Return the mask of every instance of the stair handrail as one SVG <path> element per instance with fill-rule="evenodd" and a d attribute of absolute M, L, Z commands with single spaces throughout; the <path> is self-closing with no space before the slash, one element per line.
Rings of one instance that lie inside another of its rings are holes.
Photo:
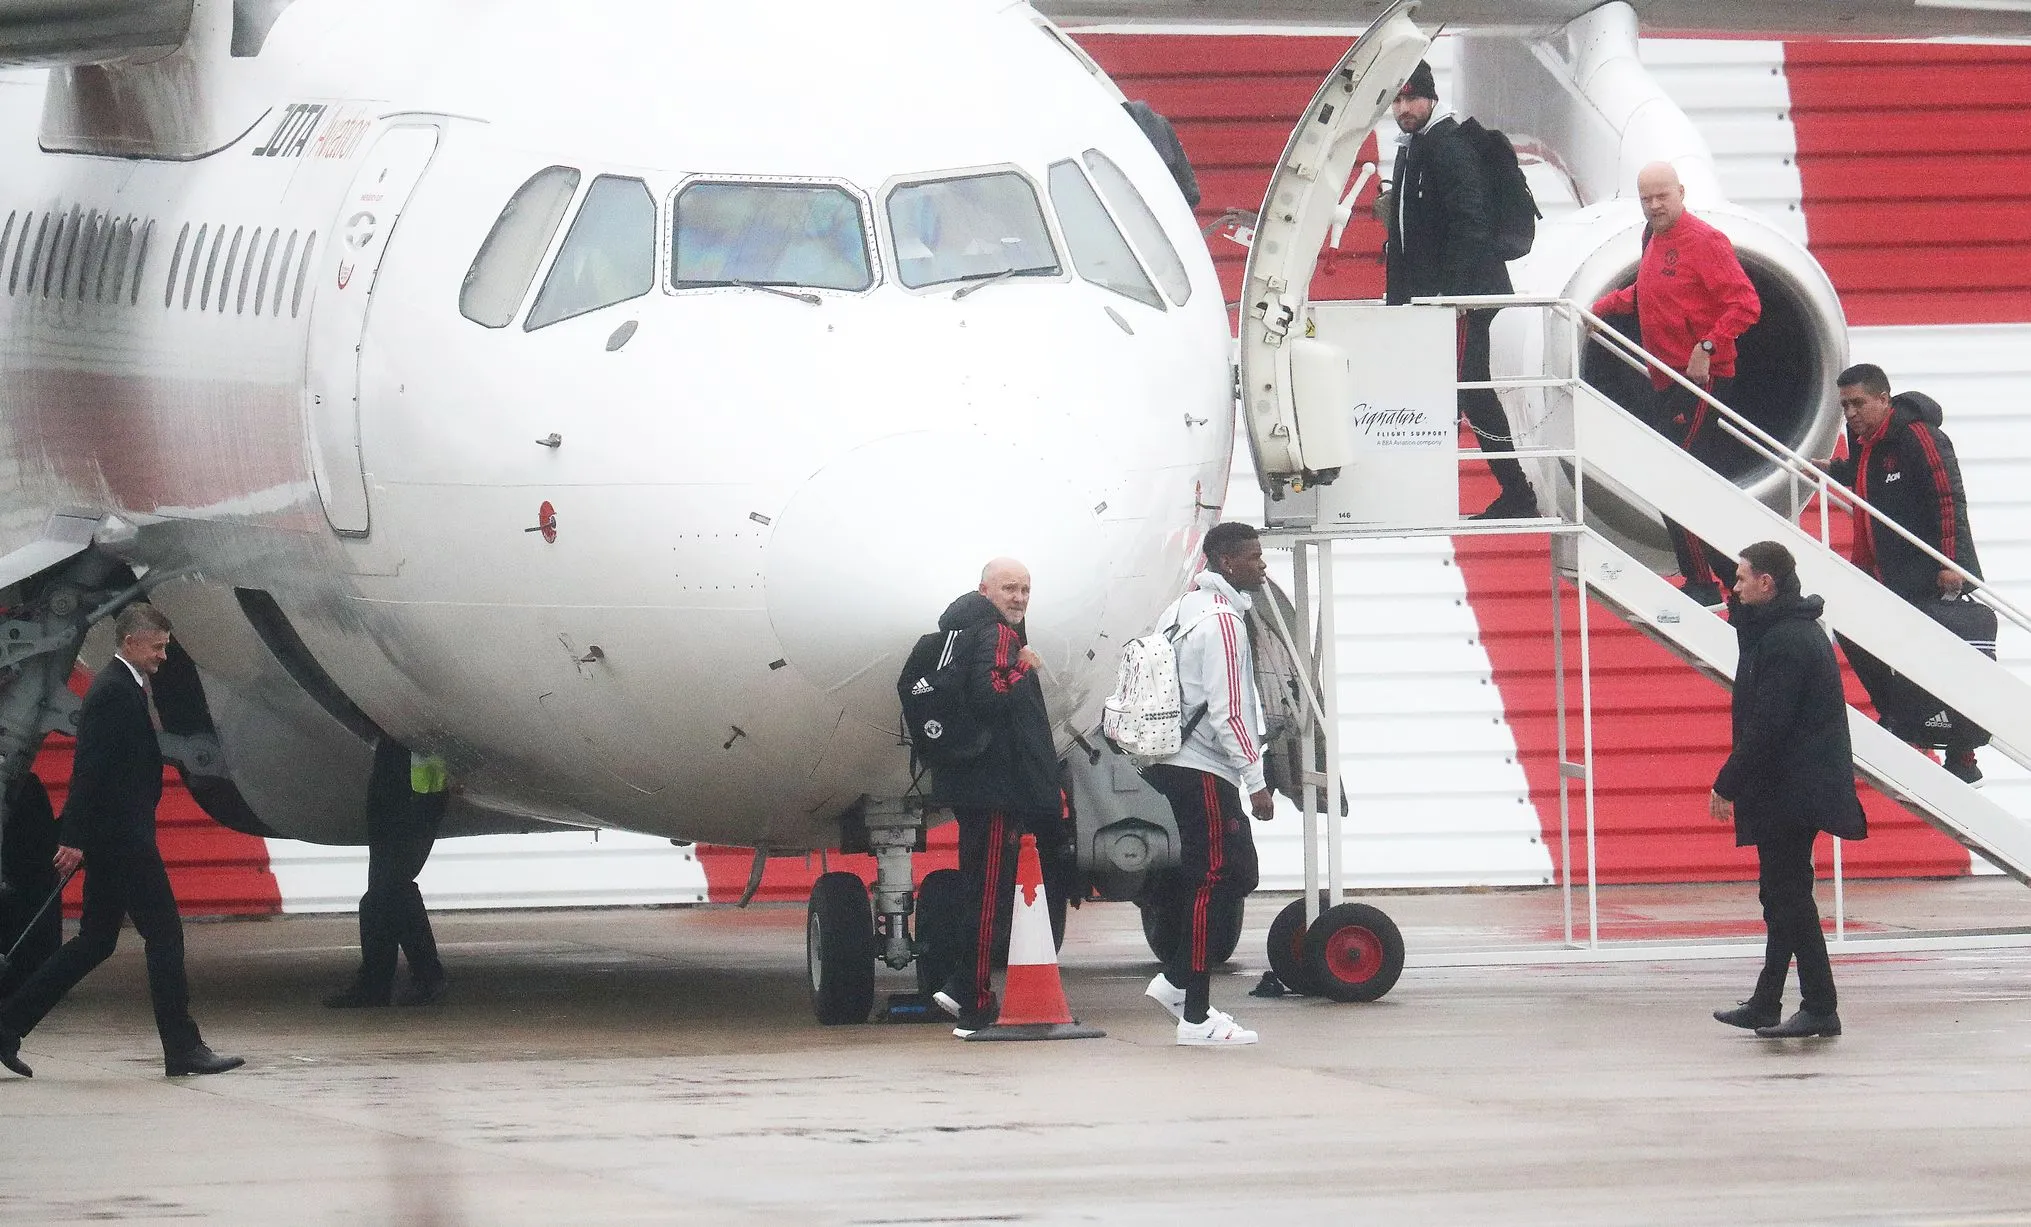
<path fill-rule="evenodd" d="M 1417 305 L 1447 306 L 1462 310 L 1481 310 L 1515 306 L 1548 309 L 1564 315 L 1586 330 L 1588 339 L 1631 367 L 1647 374 L 1658 371 L 1719 413 L 1724 429 L 1790 474 L 1810 480 L 1826 502 L 1838 501 L 1852 512 L 1860 510 L 1963 580 L 1964 589 L 2026 630 L 2031 630 L 2031 614 L 1994 590 L 1983 579 L 1947 557 L 1835 479 L 1820 466 L 1770 434 L 1574 300 L 1544 296 L 1490 295 L 1419 298 L 1412 301 Z M 1839 558 L 1830 541 L 1820 539 L 1821 548 Z M 1585 382 L 1577 370 L 1569 377 L 1576 383 Z"/>

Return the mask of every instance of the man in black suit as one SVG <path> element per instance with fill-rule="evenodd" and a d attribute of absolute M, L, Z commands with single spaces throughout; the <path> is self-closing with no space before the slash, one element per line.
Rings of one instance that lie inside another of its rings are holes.
<path fill-rule="evenodd" d="M 86 871 L 81 931 L 0 1006 L 0 1064 L 26 1078 L 33 1072 L 19 1057 L 21 1039 L 86 975 L 113 953 L 124 918 L 131 918 L 145 945 L 150 992 L 169 1077 L 221 1073 L 241 1066 L 242 1058 L 216 1055 L 203 1042 L 189 1011 L 182 928 L 168 874 L 156 844 L 155 812 L 161 793 L 162 761 L 146 681 L 166 659 L 171 630 L 168 618 L 151 606 L 142 604 L 127 608 L 116 621 L 117 656 L 97 675 L 82 705 L 70 791 L 60 823 L 56 868 L 65 875 L 83 865 Z"/>

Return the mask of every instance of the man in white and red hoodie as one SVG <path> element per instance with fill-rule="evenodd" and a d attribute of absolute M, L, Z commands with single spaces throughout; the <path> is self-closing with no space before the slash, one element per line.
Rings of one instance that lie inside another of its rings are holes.
<path fill-rule="evenodd" d="M 1687 211 L 1685 189 L 1673 165 L 1657 162 L 1641 170 L 1637 189 L 1647 225 L 1636 284 L 1601 298 L 1592 307 L 1597 316 L 1636 314 L 1642 346 L 1723 404 L 1731 404 L 1739 337 L 1760 319 L 1761 301 L 1727 236 Z M 1723 433 L 1710 406 L 1677 383 L 1653 371 L 1654 402 L 1648 423 L 1709 466 Z M 1735 559 L 1665 520 L 1687 594 L 1706 606 L 1719 606 L 1734 574 Z"/>
<path fill-rule="evenodd" d="M 1180 874 L 1159 905 L 1174 909 L 1173 924 L 1181 936 L 1166 966 L 1145 991 L 1176 1018 L 1176 1043 L 1193 1046 L 1236 1046 L 1256 1043 L 1257 1035 L 1210 1005 L 1209 933 L 1215 916 L 1237 912 L 1258 883 L 1257 857 L 1247 816 L 1265 821 L 1273 816 L 1272 795 L 1265 783 L 1260 741 L 1261 715 L 1245 621 L 1253 593 L 1267 580 L 1262 548 L 1255 529 L 1243 523 L 1220 523 L 1208 532 L 1203 548 L 1207 566 L 1187 593 L 1158 619 L 1160 628 L 1173 627 L 1186 730 L 1180 751 L 1143 772 L 1171 803 L 1180 840 Z"/>

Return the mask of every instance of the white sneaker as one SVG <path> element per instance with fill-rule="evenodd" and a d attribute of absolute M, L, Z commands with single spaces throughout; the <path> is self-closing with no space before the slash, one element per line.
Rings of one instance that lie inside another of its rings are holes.
<path fill-rule="evenodd" d="M 1211 1010 L 1205 1023 L 1195 1024 L 1180 1019 L 1176 1026 L 1176 1044 L 1183 1046 L 1238 1046 L 1251 1045 L 1258 1042 L 1258 1034 L 1242 1027 L 1231 1017 L 1217 1010 Z"/>
<path fill-rule="evenodd" d="M 1182 1021 L 1187 993 L 1185 989 L 1174 986 L 1163 972 L 1159 972 L 1150 982 L 1145 991 L 1145 995 L 1164 1008 L 1175 1020 Z"/>

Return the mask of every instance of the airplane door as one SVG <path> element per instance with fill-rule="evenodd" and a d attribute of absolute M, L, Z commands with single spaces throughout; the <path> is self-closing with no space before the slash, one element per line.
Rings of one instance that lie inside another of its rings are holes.
<path fill-rule="evenodd" d="M 1396 0 L 1350 49 L 1321 86 L 1296 126 L 1269 184 L 1247 261 L 1241 313 L 1239 357 L 1243 412 L 1263 491 L 1279 490 L 1288 479 L 1339 467 L 1347 462 L 1352 422 L 1333 394 L 1331 374 L 1346 364 L 1326 342 L 1306 340 L 1305 316 L 1311 279 L 1335 224 L 1361 148 L 1429 47 L 1430 40 L 1411 19 L 1419 0 Z M 1316 406 L 1309 438 L 1303 420 L 1307 387 Z"/>
<path fill-rule="evenodd" d="M 367 537 L 371 522 L 367 484 L 362 461 L 359 403 L 360 353 L 380 267 L 403 210 L 435 152 L 440 135 L 435 126 L 398 126 L 383 133 L 366 155 L 335 221 L 319 267 L 306 366 L 307 413 L 313 476 L 329 524 L 341 536 Z"/>

